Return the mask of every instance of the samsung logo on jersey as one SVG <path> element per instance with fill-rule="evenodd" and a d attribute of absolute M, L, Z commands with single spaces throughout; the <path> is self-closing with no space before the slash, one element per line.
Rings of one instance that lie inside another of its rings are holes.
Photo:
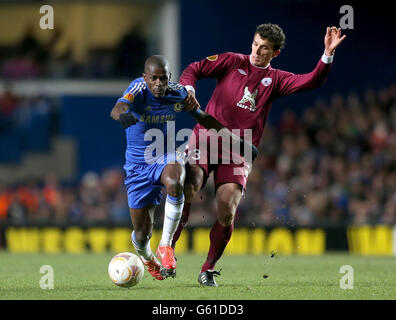
<path fill-rule="evenodd" d="M 150 123 L 166 123 L 166 122 L 174 120 L 176 116 L 174 115 L 141 115 L 140 120 L 141 122 Z"/>

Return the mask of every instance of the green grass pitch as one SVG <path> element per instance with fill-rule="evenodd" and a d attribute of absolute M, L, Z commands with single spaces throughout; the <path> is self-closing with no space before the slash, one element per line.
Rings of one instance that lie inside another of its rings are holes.
<path fill-rule="evenodd" d="M 0 251 L 0 299 L 35 300 L 90 300 L 113 299 L 122 300 L 126 299 L 137 300 L 187 300 L 191 299 L 244 300 L 288 300 L 292 299 L 307 300 L 380 299 L 396 299 L 396 257 L 363 257 L 346 254 L 330 253 L 320 256 L 286 256 L 278 255 L 273 258 L 269 255 L 251 256 L 224 255 L 215 268 L 222 269 L 221 276 L 215 278 L 220 287 L 200 287 L 197 278 L 205 256 L 193 254 L 178 255 L 177 277 L 161 281 L 155 280 L 146 271 L 142 280 L 137 286 L 127 289 L 118 287 L 112 284 L 107 274 L 108 263 L 114 254 L 110 253 L 104 254 L 14 254 Z M 40 273 L 41 265 L 51 265 L 54 271 L 54 290 L 44 290 L 40 288 L 40 278 L 45 275 Z M 353 289 L 340 289 L 340 281 L 344 274 L 339 272 L 342 265 L 350 265 L 353 269 Z"/>

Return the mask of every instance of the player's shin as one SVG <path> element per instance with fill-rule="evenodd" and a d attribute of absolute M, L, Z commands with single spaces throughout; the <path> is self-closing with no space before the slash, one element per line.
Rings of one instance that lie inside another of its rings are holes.
<path fill-rule="evenodd" d="M 171 245 L 174 234 L 178 226 L 182 212 L 183 207 L 184 203 L 184 194 L 176 198 L 169 195 L 167 197 L 165 205 L 165 210 L 163 230 L 162 237 L 159 245 L 157 251 L 157 255 L 161 262 L 161 268 L 160 273 L 164 278 L 176 276 L 176 260 L 174 256 L 174 251 Z"/>
<path fill-rule="evenodd" d="M 163 280 L 166 278 L 160 274 L 161 265 L 160 264 L 153 254 L 150 248 L 150 242 L 149 238 L 147 241 L 141 242 L 143 241 L 138 241 L 136 238 L 135 232 L 133 231 L 131 236 L 132 242 L 136 251 L 136 252 L 140 257 L 147 270 L 152 276 L 158 280 Z"/>
<path fill-rule="evenodd" d="M 189 218 L 191 203 L 187 203 L 187 201 L 184 205 L 181 218 L 179 224 L 175 233 L 174 234 L 172 242 L 172 248 L 175 249 L 176 243 L 178 240 L 184 228 L 187 224 L 188 218 Z"/>
<path fill-rule="evenodd" d="M 210 233 L 210 246 L 207 258 L 204 264 L 201 269 L 201 272 L 204 272 L 208 270 L 213 270 L 217 262 L 222 255 L 227 245 L 231 238 L 232 233 L 234 228 L 234 222 L 229 226 L 223 226 L 217 219 L 215 223 L 212 227 Z"/>
<path fill-rule="evenodd" d="M 180 219 L 182 214 L 184 203 L 184 194 L 178 197 L 173 197 L 168 195 L 166 199 L 165 208 L 164 220 L 162 236 L 161 240 L 160 245 L 165 246 L 171 246 L 172 244 L 173 237 L 178 227 Z"/>
<path fill-rule="evenodd" d="M 137 240 L 136 238 L 135 231 L 133 231 L 131 237 L 132 243 L 135 249 L 137 254 L 142 257 L 144 263 L 145 262 L 150 261 L 153 256 L 153 254 L 150 247 L 150 240 L 148 239 L 147 241 L 143 242 Z"/>

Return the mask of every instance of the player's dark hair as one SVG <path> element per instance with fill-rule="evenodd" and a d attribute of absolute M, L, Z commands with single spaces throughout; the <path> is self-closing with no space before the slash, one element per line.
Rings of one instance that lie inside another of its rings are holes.
<path fill-rule="evenodd" d="M 144 68 L 145 72 L 150 65 L 150 67 L 152 66 L 167 69 L 169 70 L 169 63 L 167 59 L 163 56 L 159 55 L 153 55 L 146 59 Z"/>
<path fill-rule="evenodd" d="M 255 34 L 259 34 L 262 39 L 267 39 L 272 42 L 274 43 L 274 50 L 284 49 L 286 37 L 281 28 L 276 24 L 266 23 L 267 24 L 262 24 L 258 26 L 257 26 Z"/>

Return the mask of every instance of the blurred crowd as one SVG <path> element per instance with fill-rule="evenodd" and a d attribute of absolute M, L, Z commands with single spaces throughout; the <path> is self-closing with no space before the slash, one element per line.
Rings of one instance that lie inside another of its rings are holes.
<path fill-rule="evenodd" d="M 239 218 L 266 224 L 278 224 L 299 225 L 352 223 L 357 225 L 368 223 L 380 223 L 389 224 L 396 223 L 396 85 L 377 91 L 367 90 L 362 97 L 352 92 L 345 97 L 338 94 L 333 95 L 329 102 L 317 101 L 315 105 L 305 109 L 300 118 L 291 110 L 287 110 L 275 126 L 267 127 L 260 147 L 262 155 L 254 162 L 254 168 L 249 177 L 246 197 L 241 203 L 239 210 Z"/>
<path fill-rule="evenodd" d="M 58 107 L 58 99 L 43 94 L 33 95 L 26 95 L 16 94 L 10 84 L 6 83 L 3 91 L 0 95 L 0 164 L 20 164 L 26 151 L 35 152 L 47 152 L 51 146 L 51 140 L 58 131 Z"/>
<path fill-rule="evenodd" d="M 41 95 L 22 95 L 16 94 L 12 87 L 11 83 L 6 83 L 3 91 L 0 95 L 0 134 L 7 134 L 18 128 L 27 128 L 32 121 L 37 116 L 49 116 L 56 111 L 56 105 L 53 99 L 43 94 Z"/>
<path fill-rule="evenodd" d="M 141 74 L 143 65 L 147 54 L 147 44 L 145 39 L 141 35 L 140 26 L 134 25 L 119 41 L 113 48 L 90 48 L 84 61 L 77 61 L 73 55 L 73 44 L 66 42 L 64 35 L 63 30 L 59 25 L 51 31 L 51 38 L 47 41 L 41 41 L 37 38 L 34 24 L 29 24 L 26 29 L 23 37 L 14 47 L 0 47 L 0 77 L 7 79 L 21 79 L 44 78 L 61 79 L 68 78 L 104 78 L 125 77 L 132 78 Z"/>
<path fill-rule="evenodd" d="M 256 160 L 249 178 L 246 193 L 237 211 L 236 222 L 246 225 L 274 225 L 301 226 L 379 223 L 392 224 L 396 222 L 396 84 L 377 91 L 367 90 L 362 96 L 352 93 L 346 96 L 335 93 L 329 101 L 319 100 L 313 106 L 305 108 L 298 116 L 291 108 L 284 111 L 278 123 L 267 126 L 260 147 L 261 154 Z M 97 223 L 101 222 L 130 223 L 122 168 L 105 170 L 101 175 L 91 172 L 86 173 L 77 184 L 64 185 L 52 174 L 41 181 L 32 181 L 16 186 L 0 186 L 0 220 L 18 222 L 34 221 L 51 222 L 80 222 Z M 193 201 L 189 225 L 213 223 L 215 208 L 213 180 L 211 176 L 206 186 Z M 164 201 L 157 209 L 156 221 L 161 221 Z"/>
<path fill-rule="evenodd" d="M 77 184 L 68 182 L 61 182 L 54 174 L 49 174 L 41 181 L 32 179 L 23 184 L 11 187 L 0 186 L 0 221 L 9 222 L 15 224 L 38 223 L 53 223 L 57 224 L 74 223 L 90 224 L 111 223 L 129 223 L 129 212 L 123 184 L 123 172 L 118 169 L 107 169 L 101 175 L 91 172 L 86 173 Z"/>

